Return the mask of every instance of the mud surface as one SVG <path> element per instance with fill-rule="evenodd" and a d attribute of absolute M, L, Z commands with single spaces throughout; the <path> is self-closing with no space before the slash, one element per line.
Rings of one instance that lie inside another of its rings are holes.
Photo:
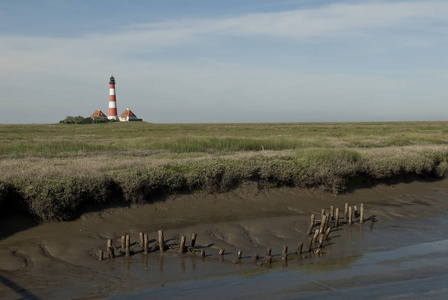
<path fill-rule="evenodd" d="M 448 259 L 448 179 L 442 181 L 402 183 L 395 185 L 379 185 L 372 188 L 359 189 L 347 194 L 335 196 L 317 191 L 292 188 L 283 188 L 258 191 L 256 184 L 248 183 L 236 191 L 215 195 L 200 194 L 173 196 L 155 203 L 124 208 L 111 208 L 98 212 L 91 212 L 72 222 L 54 222 L 38 224 L 22 216 L 14 216 L 0 220 L 0 297 L 12 299 L 111 298 L 168 298 L 203 297 L 212 295 L 216 298 L 242 297 L 255 298 L 286 298 L 328 296 L 335 298 L 360 295 L 364 298 L 443 298 L 447 295 Z M 307 253 L 300 255 L 294 253 L 298 242 L 307 243 L 307 232 L 311 212 L 319 216 L 322 208 L 338 207 L 342 210 L 346 202 L 354 206 L 364 202 L 366 218 L 373 213 L 378 221 L 373 224 L 368 221 L 363 224 L 343 225 L 332 231 L 321 256 Z M 181 255 L 174 249 L 161 254 L 154 252 L 144 256 L 138 244 L 138 232 L 149 233 L 150 245 L 154 245 L 158 229 L 164 229 L 166 242 L 174 248 L 178 246 L 180 233 L 186 235 L 189 244 L 192 232 L 198 233 L 197 248 L 205 251 L 206 257 L 189 253 Z M 120 248 L 120 236 L 130 234 L 132 247 L 136 253 L 130 257 L 118 257 L 114 260 L 98 261 L 98 250 L 105 250 L 106 239 L 114 239 L 114 245 Z M 272 247 L 273 263 L 258 265 L 252 262 L 252 255 L 257 252 L 263 260 L 267 247 Z M 287 262 L 280 260 L 283 245 L 289 246 Z M 243 250 L 243 258 L 239 263 L 233 264 L 238 250 Z M 222 247 L 227 250 L 222 258 L 217 254 Z"/>

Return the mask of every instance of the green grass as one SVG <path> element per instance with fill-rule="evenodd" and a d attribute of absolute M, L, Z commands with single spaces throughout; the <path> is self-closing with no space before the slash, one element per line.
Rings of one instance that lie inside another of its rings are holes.
<path fill-rule="evenodd" d="M 374 182 L 400 176 L 423 176 L 444 177 L 448 169 L 448 122 L 330 123 L 215 124 L 153 124 L 141 122 L 80 125 L 49 124 L 43 125 L 0 125 L 0 208 L 23 209 L 40 219 L 70 219 L 89 205 L 109 203 L 112 199 L 125 202 L 139 202 L 150 201 L 154 195 L 196 191 L 200 190 L 211 193 L 227 191 L 248 180 L 257 181 L 262 186 L 282 186 L 317 187 L 336 194 L 345 191 L 349 184 L 357 182 Z"/>
<path fill-rule="evenodd" d="M 53 157 L 75 155 L 86 153 L 104 153 L 140 150 L 149 150 L 168 151 L 174 153 L 209 152 L 224 152 L 303 149 L 310 148 L 338 148 L 343 147 L 364 148 L 418 145 L 448 145 L 447 122 L 400 122 L 378 123 L 300 123 L 256 124 L 153 124 L 142 122 L 131 122 L 129 123 L 95 124 L 87 125 L 0 125 L 0 157 Z"/>

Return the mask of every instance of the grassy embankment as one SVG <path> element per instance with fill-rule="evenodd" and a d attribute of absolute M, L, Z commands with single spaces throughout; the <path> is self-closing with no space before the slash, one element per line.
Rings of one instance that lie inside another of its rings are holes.
<path fill-rule="evenodd" d="M 374 182 L 407 175 L 441 177 L 448 171 L 448 122 L 333 123 L 237 124 L 167 124 L 161 125 L 136 122 L 86 125 L 0 125 L 0 204 L 4 212 L 10 209 L 24 209 L 40 219 L 69 219 L 81 211 L 85 206 L 106 203 L 112 200 L 127 202 L 150 201 L 155 194 L 204 191 L 209 192 L 222 192 L 233 188 L 245 180 L 253 180 L 270 187 L 285 185 L 321 188 L 333 193 L 343 192 L 349 185 L 367 181 Z"/>

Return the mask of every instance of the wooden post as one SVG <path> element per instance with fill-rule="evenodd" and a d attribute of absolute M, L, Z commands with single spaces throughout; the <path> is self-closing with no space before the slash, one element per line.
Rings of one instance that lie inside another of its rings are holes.
<path fill-rule="evenodd" d="M 313 237 L 311 234 L 308 238 L 308 242 L 306 251 L 309 252 L 311 252 L 312 244 Z"/>
<path fill-rule="evenodd" d="M 201 257 L 205 257 L 205 250 L 201 250 Z"/>
<path fill-rule="evenodd" d="M 322 248 L 323 242 L 324 242 L 325 234 L 326 233 L 322 233 L 321 235 L 320 233 L 319 239 L 318 248 Z"/>
<path fill-rule="evenodd" d="M 299 242 L 298 242 L 296 250 L 296 254 L 300 255 L 302 253 L 303 243 Z"/>
<path fill-rule="evenodd" d="M 198 233 L 193 233 L 192 235 L 191 246 L 194 250 L 196 242 L 197 234 Z"/>
<path fill-rule="evenodd" d="M 124 253 L 125 251 L 125 246 L 126 236 L 121 236 L 121 247 L 120 252 Z"/>
<path fill-rule="evenodd" d="M 242 257 L 242 250 L 239 250 L 237 254 L 237 258 L 239 261 Z"/>
<path fill-rule="evenodd" d="M 272 249 L 269 247 L 267 249 L 267 254 L 265 255 L 270 256 L 271 256 Z"/>
<path fill-rule="evenodd" d="M 180 244 L 179 253 L 181 253 L 181 254 L 185 252 L 185 248 L 186 236 L 182 235 L 181 237 Z"/>
<path fill-rule="evenodd" d="M 327 239 L 330 233 L 332 228 L 330 227 L 328 227 L 326 231 L 324 236 L 324 240 L 328 240 Z"/>
<path fill-rule="evenodd" d="M 270 255 L 266 255 L 265 259 L 265 263 L 270 264 L 272 261 L 272 256 Z"/>
<path fill-rule="evenodd" d="M 321 224 L 323 222 L 323 218 L 325 215 L 325 209 L 322 209 L 321 212 Z"/>
<path fill-rule="evenodd" d="M 353 208 L 353 216 L 355 219 L 358 215 L 358 212 L 357 205 L 354 205 Z"/>
<path fill-rule="evenodd" d="M 285 245 L 283 248 L 282 255 L 282 260 L 286 260 L 287 258 L 288 246 Z"/>
<path fill-rule="evenodd" d="M 256 252 L 253 256 L 253 260 L 256 261 L 258 261 L 259 257 L 259 256 Z"/>
<path fill-rule="evenodd" d="M 148 234 L 144 234 L 144 245 L 143 243 L 144 249 L 144 254 L 148 254 L 149 250 L 148 252 Z"/>
<path fill-rule="evenodd" d="M 349 221 L 348 219 L 348 224 L 351 225 L 352 223 L 352 208 L 351 205 L 349 208 L 348 215 Z"/>
<path fill-rule="evenodd" d="M 322 218 L 320 226 L 319 233 L 322 233 L 324 229 L 326 222 L 326 215 L 322 215 Z"/>
<path fill-rule="evenodd" d="M 165 250 L 164 239 L 164 235 L 163 230 L 158 230 L 158 238 L 159 248 L 160 252 L 164 252 Z"/>
<path fill-rule="evenodd" d="M 339 217 L 339 208 L 336 208 L 335 215 L 335 221 L 334 223 L 335 227 L 338 227 Z"/>
<path fill-rule="evenodd" d="M 225 251 L 225 249 L 220 249 L 219 254 L 220 256 L 224 255 Z"/>
<path fill-rule="evenodd" d="M 102 261 L 103 259 L 103 251 L 101 250 L 99 250 L 99 261 Z"/>
<path fill-rule="evenodd" d="M 316 229 L 315 233 L 312 239 L 312 245 L 315 245 L 316 240 L 319 234 L 319 229 Z"/>
<path fill-rule="evenodd" d="M 325 232 L 327 228 L 329 225 L 330 220 L 330 216 L 328 212 L 326 215 L 326 218 L 323 232 Z"/>
<path fill-rule="evenodd" d="M 315 220 L 315 215 L 313 214 L 311 214 L 311 219 L 309 228 L 307 232 L 307 235 L 310 235 L 314 226 Z"/>
<path fill-rule="evenodd" d="M 375 218 L 373 214 L 370 216 L 371 225 L 373 225 L 375 221 Z"/>
<path fill-rule="evenodd" d="M 108 258 L 110 259 L 114 259 L 115 257 L 114 248 L 113 250 L 112 243 L 112 239 L 108 239 L 107 242 L 107 246 Z"/>
<path fill-rule="evenodd" d="M 360 205 L 360 221 L 361 225 L 363 223 L 364 215 L 364 205 L 362 202 Z"/>
<path fill-rule="evenodd" d="M 348 208 L 348 203 L 345 203 L 344 217 L 344 221 L 346 224 L 347 220 Z"/>
<path fill-rule="evenodd" d="M 130 235 L 126 235 L 126 256 L 129 257 L 130 255 Z"/>
<path fill-rule="evenodd" d="M 140 232 L 139 235 L 140 247 L 143 248 L 144 242 L 144 233 Z"/>
<path fill-rule="evenodd" d="M 331 206 L 330 209 L 330 220 L 333 220 L 334 216 L 334 206 Z"/>

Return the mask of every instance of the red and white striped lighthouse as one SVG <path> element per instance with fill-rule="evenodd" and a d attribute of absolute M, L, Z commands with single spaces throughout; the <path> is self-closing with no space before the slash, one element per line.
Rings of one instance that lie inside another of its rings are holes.
<path fill-rule="evenodd" d="M 116 101 L 115 88 L 115 78 L 112 76 L 111 75 L 109 84 L 110 84 L 109 106 L 108 119 L 118 120 L 117 111 Z"/>

